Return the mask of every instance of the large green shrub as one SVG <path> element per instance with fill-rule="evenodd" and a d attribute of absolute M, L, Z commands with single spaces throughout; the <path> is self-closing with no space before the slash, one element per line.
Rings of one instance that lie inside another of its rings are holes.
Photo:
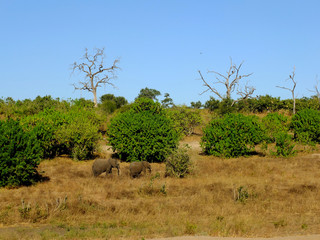
<path fill-rule="evenodd" d="M 201 140 L 201 146 L 203 150 L 206 154 L 222 157 L 226 157 L 226 158 L 243 156 L 248 154 L 254 150 L 254 146 L 259 143 L 265 138 L 263 129 L 257 117 L 253 116 L 245 116 L 241 114 L 233 114 L 231 113 L 219 118 L 213 119 L 204 129 L 204 135 Z"/>
<path fill-rule="evenodd" d="M 60 126 L 56 133 L 55 133 L 58 144 L 64 148 L 66 154 L 70 155 L 73 159 L 77 160 L 81 160 L 85 159 L 92 158 L 94 151 L 101 136 L 98 131 L 99 129 L 99 121 L 93 113 L 89 111 L 85 111 L 77 109 L 69 112 L 65 115 L 66 123 Z"/>
<path fill-rule="evenodd" d="M 189 136 L 190 135 L 194 132 L 195 127 L 199 126 L 200 125 L 202 121 L 199 110 L 195 109 L 191 109 L 185 106 L 180 106 L 182 107 L 176 107 L 167 110 L 167 116 L 173 121 L 176 131 L 183 135 Z"/>
<path fill-rule="evenodd" d="M 319 110 L 309 109 L 305 109 L 298 112 L 292 117 L 291 126 L 292 129 L 294 133 L 294 137 L 299 141 L 303 142 L 304 143 L 319 143 L 320 141 L 320 112 Z"/>
<path fill-rule="evenodd" d="M 99 126 L 99 120 L 93 111 L 93 110 L 79 108 L 75 105 L 70 111 L 64 112 L 48 109 L 35 115 L 26 118 L 21 121 L 25 129 L 34 131 L 40 143 L 42 155 L 43 158 L 52 158 L 62 154 L 67 154 L 75 159 L 79 160 L 86 159 L 91 157 L 98 141 L 100 137 L 98 130 Z"/>
<path fill-rule="evenodd" d="M 293 150 L 295 145 L 293 144 L 292 137 L 289 133 L 289 122 L 288 117 L 284 116 L 283 114 L 275 113 L 270 113 L 262 119 L 262 122 L 265 128 L 266 132 L 266 142 L 271 143 L 275 143 L 276 151 L 276 152 L 271 151 L 271 153 L 277 156 L 287 157 L 295 154 L 295 151 Z"/>
<path fill-rule="evenodd" d="M 286 132 L 286 134 L 289 130 L 289 119 L 285 115 L 277 113 L 268 113 L 262 120 L 263 126 L 265 127 L 266 131 L 267 141 L 270 142 L 275 142 L 277 134 L 281 132 L 281 133 Z"/>
<path fill-rule="evenodd" d="M 36 179 L 38 175 L 37 171 L 37 167 L 40 161 L 40 146 L 33 132 L 27 132 L 23 130 L 18 121 L 12 120 L 0 121 L 0 187 L 8 186 L 13 187 L 23 185 L 29 185 L 33 183 Z"/>
<path fill-rule="evenodd" d="M 25 118 L 21 120 L 21 125 L 22 123 L 23 128 L 29 131 L 33 131 L 36 135 L 41 147 L 41 156 L 44 160 L 44 158 L 52 158 L 61 154 L 65 151 L 63 146 L 59 143 L 56 137 L 56 133 L 61 126 L 66 123 L 65 114 L 55 110 L 51 109 L 47 109 L 44 111 L 39 113 Z"/>
<path fill-rule="evenodd" d="M 176 148 L 178 140 L 178 133 L 174 130 L 172 121 L 168 118 L 166 116 L 159 103 L 155 103 L 150 99 L 139 98 L 136 101 L 127 112 L 120 113 L 111 119 L 107 132 L 108 139 L 113 149 L 119 155 L 120 159 L 127 161 L 137 161 L 160 162 L 164 161 L 166 157 L 172 150 Z"/>

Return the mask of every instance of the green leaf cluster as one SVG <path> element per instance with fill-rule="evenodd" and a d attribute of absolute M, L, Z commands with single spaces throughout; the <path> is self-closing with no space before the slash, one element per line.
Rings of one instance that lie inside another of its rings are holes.
<path fill-rule="evenodd" d="M 125 98 L 120 96 L 118 97 L 117 97 L 112 94 L 105 94 L 100 97 L 101 104 L 99 104 L 99 108 L 101 108 L 104 113 L 109 114 L 113 113 L 116 110 L 127 104 L 128 104 L 128 102 Z"/>
<path fill-rule="evenodd" d="M 194 132 L 195 127 L 199 126 L 202 122 L 202 121 L 199 110 L 193 109 L 191 109 L 185 106 L 180 106 L 182 107 L 176 107 L 167 110 L 167 116 L 173 121 L 175 130 L 183 135 L 189 136 L 190 135 Z"/>
<path fill-rule="evenodd" d="M 295 139 L 304 143 L 319 143 L 320 141 L 320 112 L 319 110 L 309 109 L 303 109 L 295 114 L 292 118 L 291 125 L 292 131 L 293 129 Z"/>
<path fill-rule="evenodd" d="M 262 120 L 263 125 L 266 131 L 266 135 L 268 143 L 269 142 L 273 142 L 273 144 L 276 140 L 276 137 L 278 133 L 287 133 L 289 130 L 289 119 L 285 115 L 277 113 L 268 113 Z"/>
<path fill-rule="evenodd" d="M 128 111 L 120 113 L 111 119 L 107 132 L 108 140 L 112 147 L 117 153 L 122 160 L 130 162 L 135 161 L 163 162 L 168 154 L 176 147 L 179 139 L 178 134 L 174 129 L 172 121 L 166 117 L 164 111 L 159 103 L 155 103 L 150 99 L 138 98 Z"/>
<path fill-rule="evenodd" d="M 206 154 L 227 158 L 243 156 L 250 154 L 254 150 L 254 146 L 263 141 L 265 134 L 262 126 L 259 120 L 256 116 L 247 116 L 240 114 L 231 113 L 218 118 L 213 119 L 203 130 L 204 134 L 201 140 L 201 146 L 203 150 Z"/>
<path fill-rule="evenodd" d="M 262 119 L 262 122 L 264 126 L 266 131 L 266 142 L 271 143 L 275 143 L 276 145 L 276 152 L 270 152 L 273 154 L 277 156 L 287 157 L 291 156 L 295 154 L 293 141 L 292 137 L 289 133 L 289 125 L 290 125 L 288 117 L 284 116 L 283 114 L 275 113 L 270 113 Z"/>
<path fill-rule="evenodd" d="M 10 119 L 6 121 L 0 121 L 0 187 L 8 186 L 10 187 L 14 187 L 22 185 L 29 185 L 36 181 L 38 175 L 37 171 L 37 167 L 40 161 L 40 145 L 33 131 L 30 132 L 23 130 L 19 122 L 15 120 Z"/>
<path fill-rule="evenodd" d="M 77 160 L 87 159 L 91 157 L 99 139 L 100 139 L 100 134 L 98 133 L 99 121 L 93 111 L 86 109 L 82 109 L 75 107 L 67 112 L 63 112 L 51 109 L 48 109 L 32 116 L 27 117 L 22 120 L 22 124 L 25 129 L 32 131 L 36 134 L 37 139 L 39 140 L 42 151 L 42 158 L 52 158 L 63 154 L 67 154 Z"/>

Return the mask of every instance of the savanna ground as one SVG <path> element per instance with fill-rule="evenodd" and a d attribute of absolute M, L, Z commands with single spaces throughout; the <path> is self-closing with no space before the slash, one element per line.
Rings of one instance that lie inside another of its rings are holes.
<path fill-rule="evenodd" d="M 47 180 L 33 186 L 14 189 L 0 189 L 0 239 L 140 239 L 189 235 L 198 236 L 265 237 L 320 234 L 320 155 L 318 149 L 308 153 L 301 153 L 291 158 L 281 158 L 257 155 L 233 159 L 223 159 L 203 155 L 199 146 L 200 136 L 195 135 L 182 140 L 191 146 L 190 155 L 194 163 L 194 174 L 184 179 L 164 178 L 165 164 L 152 163 L 153 173 L 137 179 L 130 179 L 128 175 L 128 163 L 121 163 L 121 175 L 117 176 L 115 170 L 112 176 L 107 177 L 103 174 L 97 178 L 92 177 L 91 170 L 93 160 L 77 162 L 61 157 L 51 160 L 45 160 L 39 166 L 39 171 Z M 109 157 L 111 151 L 102 151 L 102 155 Z"/>

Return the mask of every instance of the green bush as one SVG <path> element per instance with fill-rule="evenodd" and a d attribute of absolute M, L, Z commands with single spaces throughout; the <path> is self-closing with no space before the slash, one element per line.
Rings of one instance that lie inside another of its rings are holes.
<path fill-rule="evenodd" d="M 293 156 L 296 152 L 294 149 L 295 146 L 292 141 L 292 136 L 290 135 L 286 132 L 280 132 L 275 135 L 276 151 L 277 152 L 272 152 L 273 154 L 277 156 L 286 157 Z"/>
<path fill-rule="evenodd" d="M 186 146 L 177 149 L 170 154 L 166 160 L 166 165 L 165 176 L 169 176 L 173 177 L 182 178 L 191 173 L 192 172 L 193 164 L 188 154 L 188 147 Z"/>
<path fill-rule="evenodd" d="M 264 140 L 265 134 L 261 125 L 256 116 L 245 116 L 241 114 L 233 114 L 231 113 L 219 118 L 214 119 L 203 129 L 204 135 L 201 140 L 201 146 L 203 150 L 206 154 L 222 157 L 230 158 L 231 157 L 237 157 L 249 154 L 254 150 L 254 146 Z"/>
<path fill-rule="evenodd" d="M 99 125 L 99 121 L 94 115 L 94 114 L 88 111 L 74 110 L 66 113 L 66 123 L 60 126 L 56 133 L 56 138 L 59 145 L 63 147 L 66 153 L 76 160 L 80 160 L 92 158 L 94 150 L 95 150 L 99 139 L 101 137 L 98 131 Z"/>
<path fill-rule="evenodd" d="M 108 140 L 111 145 L 113 150 L 116 151 L 121 160 L 130 161 L 128 162 L 135 161 L 162 162 L 171 151 L 176 148 L 178 141 L 178 133 L 174 130 L 172 121 L 166 117 L 164 112 L 159 103 L 155 103 L 150 99 L 139 98 L 136 101 L 127 112 L 120 113 L 111 119 L 107 132 Z"/>
<path fill-rule="evenodd" d="M 0 187 L 8 186 L 13 187 L 23 185 L 29 185 L 35 182 L 38 176 L 37 167 L 40 161 L 40 146 L 33 132 L 27 132 L 22 129 L 19 122 L 11 119 L 6 121 L 0 121 Z"/>
<path fill-rule="evenodd" d="M 152 99 L 140 97 L 141 98 L 137 98 L 134 103 L 130 106 L 130 111 L 132 111 L 134 113 L 146 112 L 150 112 L 151 114 L 155 114 L 155 115 L 159 114 L 160 115 L 164 115 L 165 112 L 160 103 L 156 102 L 155 103 Z"/>
<path fill-rule="evenodd" d="M 310 98 L 305 97 L 298 99 L 296 99 L 296 111 L 300 111 L 304 109 L 309 109 L 320 110 L 320 104 L 319 99 L 315 96 Z"/>
<path fill-rule="evenodd" d="M 188 108 L 184 106 L 180 107 L 176 107 L 167 110 L 167 116 L 173 121 L 175 130 L 183 135 L 189 136 L 190 135 L 194 132 L 195 127 L 199 126 L 202 122 L 199 110 L 193 109 Z"/>
<path fill-rule="evenodd" d="M 105 94 L 100 97 L 101 104 L 99 106 L 102 110 L 104 113 L 109 114 L 113 113 L 116 110 L 129 103 L 128 102 L 124 97 L 120 97 L 122 96 L 117 97 L 112 94 Z"/>
<path fill-rule="evenodd" d="M 276 142 L 276 136 L 279 132 L 283 133 L 283 132 L 287 133 L 289 130 L 289 121 L 288 117 L 284 116 L 283 114 L 275 113 L 268 113 L 262 120 L 263 126 L 265 127 L 267 140 L 269 142 Z"/>
<path fill-rule="evenodd" d="M 260 112 L 258 113 L 269 111 L 273 112 L 279 110 L 281 107 L 281 102 L 280 97 L 273 97 L 269 95 L 261 96 L 261 95 L 256 98 L 252 99 L 248 99 L 248 104 L 249 102 L 251 112 Z"/>
<path fill-rule="evenodd" d="M 211 96 L 209 100 L 205 102 L 204 107 L 204 108 L 210 110 L 208 111 L 213 111 L 218 109 L 219 107 L 219 102 L 220 104 L 219 100 L 216 100 L 216 99 L 212 97 Z"/>
<path fill-rule="evenodd" d="M 46 158 L 53 158 L 61 154 L 65 151 L 63 146 L 59 143 L 56 137 L 56 133 L 61 126 L 66 123 L 65 114 L 55 110 L 51 109 L 46 109 L 46 110 L 37 114 L 30 116 L 26 117 L 20 121 L 24 129 L 34 132 L 40 144 L 41 150 L 41 158 L 45 159 Z"/>
<path fill-rule="evenodd" d="M 48 109 L 35 115 L 26 118 L 21 121 L 25 129 L 34 131 L 40 143 L 41 148 L 42 158 L 52 158 L 63 154 L 67 154 L 75 159 L 80 160 L 90 158 L 93 154 L 93 152 L 100 137 L 98 130 L 99 126 L 99 120 L 93 111 L 78 108 L 76 105 L 70 111 L 64 112 Z"/>
<path fill-rule="evenodd" d="M 284 116 L 283 114 L 275 113 L 270 113 L 262 119 L 262 122 L 265 128 L 266 132 L 266 142 L 271 143 L 275 143 L 276 145 L 276 152 L 270 151 L 273 155 L 285 157 L 291 156 L 295 154 L 295 151 L 293 150 L 295 145 L 293 144 L 292 137 L 289 133 L 289 122 L 288 117 Z"/>
<path fill-rule="evenodd" d="M 226 99 L 221 100 L 219 104 L 219 106 L 217 110 L 217 112 L 218 114 L 223 115 L 235 112 L 236 110 L 236 104 L 233 104 L 233 100 L 229 98 L 224 98 Z"/>
<path fill-rule="evenodd" d="M 320 141 L 320 112 L 319 110 L 309 109 L 305 109 L 298 112 L 292 117 L 291 125 L 292 131 L 293 129 L 295 139 L 304 143 L 319 143 Z"/>

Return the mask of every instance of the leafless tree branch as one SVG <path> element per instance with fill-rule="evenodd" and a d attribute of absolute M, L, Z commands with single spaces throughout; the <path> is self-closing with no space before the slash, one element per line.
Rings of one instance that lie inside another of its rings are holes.
<path fill-rule="evenodd" d="M 318 76 L 316 76 L 316 84 L 314 86 L 314 90 L 309 90 L 309 91 L 314 93 L 317 95 L 315 95 L 320 103 L 320 91 L 318 87 L 319 83 Z"/>
<path fill-rule="evenodd" d="M 73 63 L 72 72 L 78 71 L 84 73 L 84 81 L 78 81 L 79 86 L 73 84 L 75 90 L 83 90 L 88 91 L 93 93 L 94 97 L 94 103 L 97 108 L 97 88 L 103 85 L 108 84 L 115 87 L 113 83 L 110 82 L 111 80 L 116 78 L 115 71 L 120 68 L 118 67 L 119 59 L 115 59 L 111 67 L 104 67 L 104 48 L 100 49 L 95 49 L 95 54 L 90 56 L 86 47 L 85 52 L 82 58 L 83 62 L 79 63 L 75 62 Z"/>
<path fill-rule="evenodd" d="M 286 87 L 280 86 L 276 86 L 276 87 L 284 89 L 290 91 L 292 93 L 293 105 L 293 114 L 295 114 L 296 104 L 295 94 L 295 90 L 297 83 L 295 79 L 295 66 L 293 67 L 293 71 L 292 73 L 287 80 L 291 79 L 291 80 L 293 84 L 292 88 L 291 89 Z"/>
<path fill-rule="evenodd" d="M 221 84 L 225 86 L 226 90 L 226 95 L 224 96 L 215 88 L 206 81 L 203 76 L 199 70 L 198 71 L 202 80 L 204 84 L 203 84 L 207 89 L 200 94 L 202 94 L 210 90 L 221 99 L 223 99 L 227 98 L 231 99 L 231 95 L 238 86 L 239 88 L 239 83 L 241 79 L 246 78 L 252 75 L 253 73 L 248 74 L 240 75 L 240 71 L 243 64 L 243 62 L 241 62 L 239 66 L 238 66 L 234 64 L 233 65 L 232 58 L 230 58 L 230 66 L 225 75 L 213 70 L 207 72 L 216 74 L 215 78 L 217 81 L 212 83 L 214 84 L 213 85 L 217 84 Z M 246 84 L 245 89 L 246 93 L 244 92 L 238 92 L 238 94 L 242 97 L 236 101 L 240 101 L 247 98 L 251 95 L 252 95 L 255 89 L 252 87 L 248 87 Z M 245 95 L 240 95 L 243 94 Z"/>
<path fill-rule="evenodd" d="M 248 86 L 248 83 L 247 83 L 244 88 L 244 89 L 243 91 L 240 87 L 239 89 L 238 87 L 237 94 L 241 96 L 242 97 L 238 99 L 233 101 L 232 106 L 237 102 L 251 98 L 253 98 L 252 96 L 254 92 L 256 89 L 254 87 L 250 86 Z"/>

